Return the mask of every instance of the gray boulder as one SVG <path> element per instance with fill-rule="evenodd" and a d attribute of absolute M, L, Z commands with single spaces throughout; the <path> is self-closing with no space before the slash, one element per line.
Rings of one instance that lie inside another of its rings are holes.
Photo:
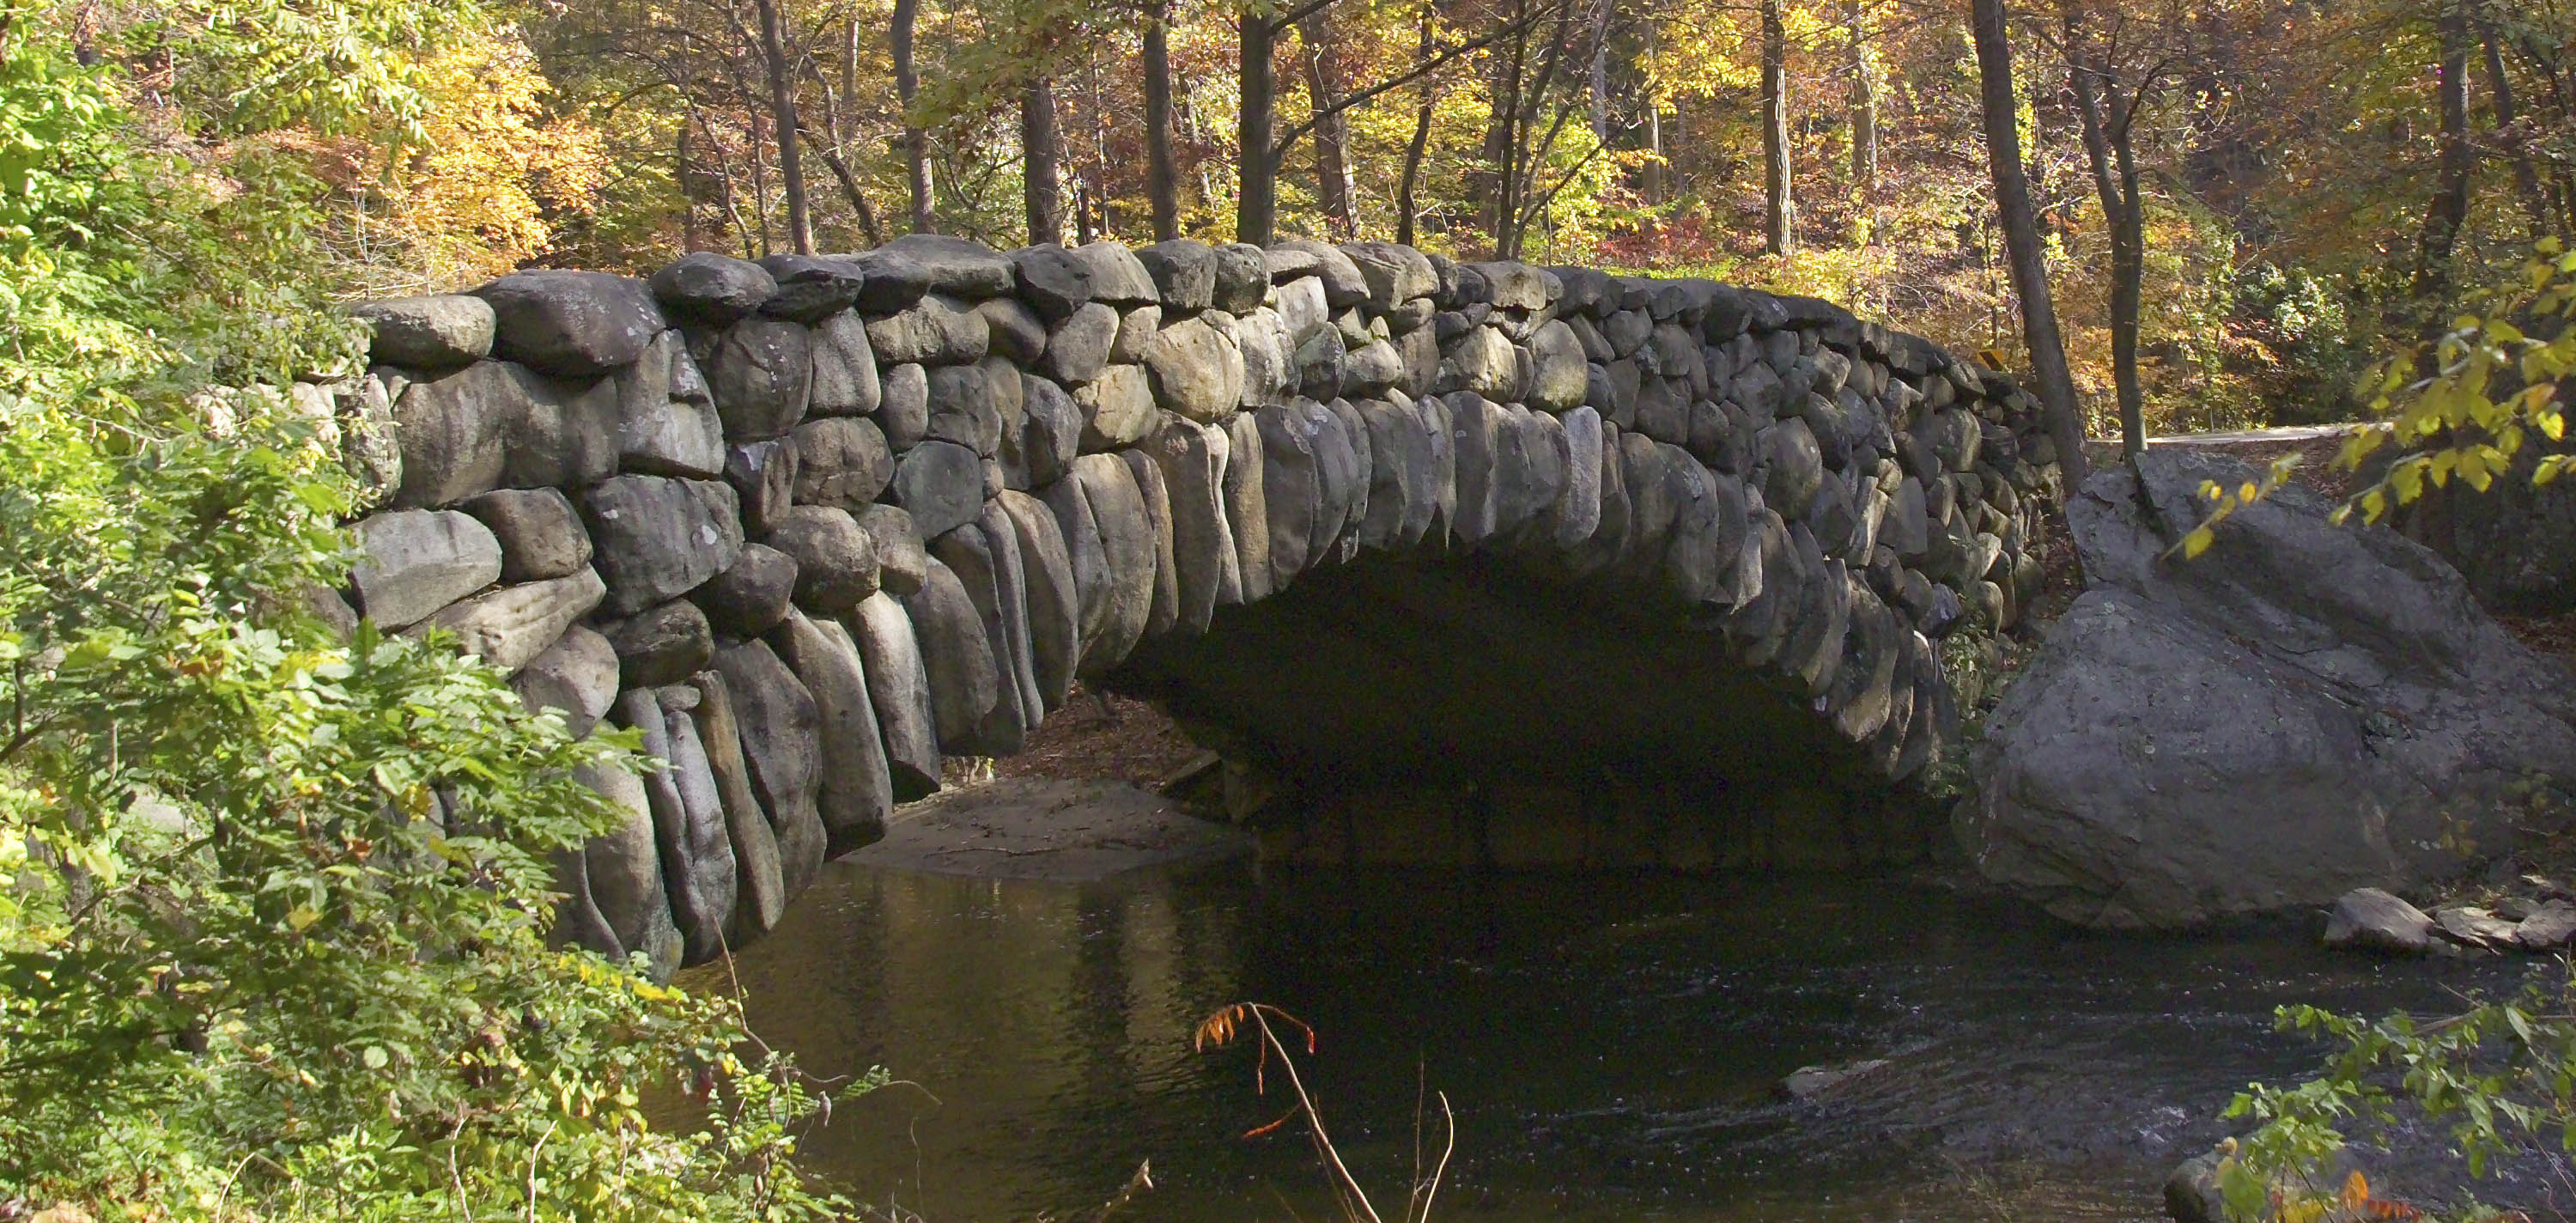
<path fill-rule="evenodd" d="M 909 801 L 937 791 L 941 784 L 941 759 L 929 679 L 909 615 L 894 595 L 881 591 L 860 604 L 847 619 L 865 674 L 888 765 L 891 791 L 897 801 Z"/>
<path fill-rule="evenodd" d="M 874 540 L 847 511 L 834 506 L 800 505 L 792 508 L 762 542 L 790 557 L 796 563 L 795 602 L 826 615 L 839 615 L 878 590 L 879 561 Z"/>
<path fill-rule="evenodd" d="M 1005 296 L 1013 291 L 1015 276 L 1012 262 L 996 251 L 968 239 L 915 232 L 901 236 L 852 260 L 866 272 L 866 285 L 858 300 L 860 308 L 874 314 L 901 309 L 928 294 L 943 294 L 971 300 Z"/>
<path fill-rule="evenodd" d="M 882 378 L 881 404 L 875 418 L 891 449 L 897 452 L 908 450 L 926 436 L 928 421 L 928 398 L 926 369 L 918 364 L 900 364 L 886 370 Z"/>
<path fill-rule="evenodd" d="M 1428 298 L 1438 290 L 1438 279 L 1426 257 L 1412 247 L 1380 242 L 1360 242 L 1344 245 L 1340 249 L 1352 261 L 1363 278 L 1371 304 L 1382 312 L 1394 309 L 1398 304 L 1411 299 Z"/>
<path fill-rule="evenodd" d="M 894 801 L 892 782 L 861 657 L 848 631 L 836 619 L 810 618 L 793 610 L 773 636 L 779 654 L 813 698 L 820 723 L 818 750 L 820 771 L 816 805 L 826 833 L 826 856 L 835 858 L 882 838 Z"/>
<path fill-rule="evenodd" d="M 1002 388 L 991 367 L 980 363 L 936 368 L 928 373 L 928 422 L 926 438 L 967 447 L 981 457 L 992 457 L 999 449 L 1005 415 Z M 1006 367 L 1000 371 L 1008 380 L 1010 397 L 1016 401 L 1019 391 L 1017 375 Z"/>
<path fill-rule="evenodd" d="M 1051 510 L 1032 495 L 1007 490 L 994 500 L 1013 529 L 1022 564 L 1034 681 L 1045 712 L 1061 707 L 1068 697 L 1080 655 L 1080 598 L 1067 545 Z"/>
<path fill-rule="evenodd" d="M 621 687 L 654 687 L 680 682 L 704 668 L 713 655 L 713 630 L 703 609 L 688 600 L 673 600 L 608 624 L 604 632 L 619 661 Z"/>
<path fill-rule="evenodd" d="M 1216 283 L 1216 256 L 1207 245 L 1193 240 L 1177 239 L 1136 250 L 1135 255 L 1151 276 L 1158 289 L 1160 303 L 1166 311 L 1194 312 L 1210 307 Z"/>
<path fill-rule="evenodd" d="M 643 281 L 606 273 L 544 270 L 510 273 L 473 291 L 491 307 L 495 318 L 494 355 L 548 374 L 576 378 L 597 376 L 635 361 L 666 324 Z"/>
<path fill-rule="evenodd" d="M 742 546 L 742 529 L 735 492 L 725 484 L 640 475 L 614 477 L 584 491 L 582 508 L 595 549 L 594 565 L 607 585 L 606 610 L 613 615 L 629 614 L 688 592 L 731 565 Z"/>
<path fill-rule="evenodd" d="M 465 365 L 491 354 L 495 338 L 495 313 L 483 299 L 464 295 L 430 295 L 365 302 L 350 307 L 349 315 L 367 323 L 371 330 L 370 359 L 375 363 L 411 369 L 443 369 Z"/>
<path fill-rule="evenodd" d="M 613 380 L 582 388 L 563 387 L 509 361 L 480 361 L 438 378 L 410 382 L 393 402 L 392 414 L 401 456 L 401 482 L 392 504 L 404 508 L 441 506 L 496 487 L 578 486 L 611 474 L 617 466 L 620 400 Z"/>
<path fill-rule="evenodd" d="M 668 906 L 652 812 L 641 780 L 630 772 L 607 766 L 583 766 L 575 771 L 575 778 L 607 798 L 623 817 L 608 833 L 590 840 L 582 852 L 587 897 L 623 954 L 642 953 L 650 976 L 664 981 L 677 969 L 683 948 Z"/>
<path fill-rule="evenodd" d="M 887 365 L 913 363 L 936 365 L 976 361 L 986 355 L 990 344 L 989 322 L 967 302 L 940 294 L 931 294 L 897 313 L 867 322 L 866 330 L 873 351 L 879 361 Z"/>
<path fill-rule="evenodd" d="M 1270 285 L 1266 257 L 1259 247 L 1244 243 L 1230 243 L 1212 247 L 1214 275 L 1211 303 L 1216 310 L 1234 313 L 1250 310 L 1261 305 Z"/>
<path fill-rule="evenodd" d="M 687 254 L 656 272 L 647 283 L 654 297 L 669 315 L 696 323 L 721 326 L 756 312 L 779 289 L 775 278 L 759 264 L 700 250 Z"/>
<path fill-rule="evenodd" d="M 1546 412 L 1561 413 L 1582 405 L 1585 400 L 1589 371 L 1582 345 L 1571 329 L 1563 321 L 1551 321 L 1536 329 L 1529 343 L 1533 372 L 1527 396 L 1529 406 Z"/>
<path fill-rule="evenodd" d="M 790 897 L 778 836 L 755 794 L 730 687 L 721 672 L 710 668 L 693 675 L 687 684 L 697 698 L 688 711 L 706 760 L 725 824 L 727 838 L 736 863 L 736 900 L 722 934 L 726 942 L 738 950 L 776 926 Z"/>
<path fill-rule="evenodd" d="M 518 583 L 566 576 L 592 563 L 592 545 L 571 501 L 559 490 L 549 488 L 524 490 L 494 490 L 460 502 L 460 509 L 482 523 L 497 541 L 501 556 L 500 582 Z"/>
<path fill-rule="evenodd" d="M 794 503 L 837 507 L 854 513 L 875 500 L 892 480 L 894 459 L 875 423 L 859 418 L 835 417 L 806 421 L 791 434 L 798 456 L 794 466 L 793 495 Z"/>
<path fill-rule="evenodd" d="M 406 631 L 413 634 L 436 629 L 455 634 L 462 650 L 505 672 L 515 672 L 529 663 L 562 636 L 564 631 L 599 605 L 607 590 L 596 571 L 587 569 L 568 577 L 506 587 L 452 605 Z"/>
<path fill-rule="evenodd" d="M 1108 366 L 1098 378 L 1075 391 L 1075 400 L 1086 418 L 1080 447 L 1086 451 L 1107 451 L 1135 444 L 1151 428 L 1155 410 L 1154 394 L 1145 369 L 1139 365 L 1121 364 Z"/>
<path fill-rule="evenodd" d="M 749 535 L 765 534 L 793 503 L 801 452 L 791 437 L 735 445 L 726 449 L 723 473 L 725 482 L 735 491 L 740 516 Z"/>
<path fill-rule="evenodd" d="M 984 503 L 981 464 L 974 450 L 948 441 L 934 440 L 922 442 L 898 458 L 888 495 L 891 502 L 909 512 L 920 535 L 931 539 L 974 517 Z"/>
<path fill-rule="evenodd" d="M 1072 397 L 1054 382 L 1031 373 L 1020 374 L 1022 417 L 1020 428 L 1004 435 L 1001 456 L 1006 467 L 1024 475 L 1026 485 L 1039 488 L 1064 476 L 1078 452 L 1084 423 L 1081 409 Z"/>
<path fill-rule="evenodd" d="M 861 319 L 845 311 L 831 315 L 813 328 L 810 340 L 812 370 L 807 411 L 812 416 L 858 416 L 876 412 L 881 404 L 882 390 L 878 367 Z"/>
<path fill-rule="evenodd" d="M 1016 250 L 1008 255 L 1018 289 L 1018 296 L 1033 305 L 1039 314 L 1051 321 L 1062 321 L 1093 301 L 1092 269 L 1081 258 L 1060 244 L 1048 243 Z"/>
<path fill-rule="evenodd" d="M 711 478 L 721 473 L 723 457 L 722 419 L 713 408 L 712 392 L 677 331 L 668 331 L 656 338 L 643 357 L 614 376 L 618 406 L 616 430 L 617 467 L 626 472 Z"/>
<path fill-rule="evenodd" d="M 1035 363 L 1045 350 L 1049 335 L 1046 323 L 1034 312 L 1016 300 L 1001 298 L 978 303 L 977 312 L 986 320 L 989 338 L 988 353 L 1022 365 Z"/>
<path fill-rule="evenodd" d="M 2378 888 L 2358 888 L 2336 900 L 2322 938 L 2327 946 L 2407 953 L 2428 951 L 2434 942 L 2434 919 L 2395 895 Z"/>
<path fill-rule="evenodd" d="M 1039 371 L 1061 383 L 1078 386 L 1099 376 L 1121 327 L 1118 313 L 1107 305 L 1088 301 L 1055 323 L 1048 333 L 1038 365 Z"/>
<path fill-rule="evenodd" d="M 1133 252 L 1116 241 L 1103 239 L 1074 249 L 1071 253 L 1088 270 L 1093 300 L 1119 306 L 1133 306 L 1157 301 L 1158 290 L 1152 276 Z"/>
<path fill-rule="evenodd" d="M 511 678 L 511 686 L 529 710 L 557 710 L 575 737 L 585 736 L 607 712 L 618 695 L 621 665 L 612 643 L 598 632 L 577 624 L 567 629 L 565 634 Z"/>
<path fill-rule="evenodd" d="M 757 265 L 770 274 L 777 285 L 775 292 L 761 304 L 761 313 L 770 317 L 810 324 L 847 311 L 859 298 L 864 284 L 864 274 L 858 266 L 845 260 L 787 253 L 764 256 Z"/>
<path fill-rule="evenodd" d="M 1242 395 L 1244 372 L 1243 357 L 1231 333 L 1214 327 L 1199 317 L 1190 317 L 1163 327 L 1146 347 L 1142 358 L 1161 407 L 1198 422 L 1214 422 L 1237 408 Z"/>
<path fill-rule="evenodd" d="M 642 776 L 653 819 L 665 890 L 683 947 L 682 964 L 697 964 L 719 957 L 724 949 L 723 931 L 737 899 L 736 865 L 719 792 L 691 713 L 700 698 L 693 688 L 675 687 L 627 691 L 616 701 L 617 720 L 637 731 L 647 752 L 667 763 L 667 768 Z"/>
<path fill-rule="evenodd" d="M 736 323 L 725 331 L 717 345 L 709 376 L 727 441 L 760 440 L 784 435 L 803 419 L 808 409 L 814 364 L 810 332 L 803 324 L 768 318 L 751 318 Z"/>
<path fill-rule="evenodd" d="M 2460 845 L 2484 854 L 2511 852 L 2535 792 L 2564 797 L 2576 775 L 2576 713 L 2566 672 L 2522 647 L 2475 606 L 2457 573 L 2427 550 L 2388 531 L 2332 526 L 2323 499 L 2292 487 L 2230 516 L 2205 554 L 2187 561 L 2167 553 L 2205 515 L 2202 481 L 2233 488 L 2256 473 L 2227 458 L 2160 448 L 2092 477 L 2067 512 L 2090 586 L 1990 717 L 1973 763 L 1980 796 L 1954 818 L 1957 833 L 1986 874 L 2075 921 L 2108 926 L 2180 926 L 2241 912 L 2330 903 L 2356 886 L 2406 887 L 2461 870 Z"/>
<path fill-rule="evenodd" d="M 377 514 L 359 522 L 354 531 L 360 553 L 351 574 L 358 610 L 388 632 L 404 628 L 501 579 L 504 552 L 492 533 L 473 517 L 453 511 L 408 510 Z"/>
<path fill-rule="evenodd" d="M 732 565 L 697 590 L 693 597 L 704 610 L 702 620 L 729 635 L 746 638 L 761 636 L 786 617 L 799 583 L 799 565 L 793 557 L 765 543 L 746 543 Z"/>
<path fill-rule="evenodd" d="M 858 524 L 872 537 L 879 559 L 881 589 L 898 596 L 908 595 L 919 588 L 927 574 L 926 555 L 915 521 L 909 512 L 897 506 L 877 502 L 853 511 Z"/>
<path fill-rule="evenodd" d="M 783 885 L 790 898 L 809 887 L 825 859 L 827 841 L 817 805 L 821 764 L 819 753 L 820 715 L 810 693 L 763 642 L 750 641 L 721 648 L 713 663 L 730 693 L 751 788 L 776 837 Z"/>
<path fill-rule="evenodd" d="M 1001 698 L 1002 676 L 981 615 L 962 581 L 945 563 L 933 557 L 922 589 L 902 600 L 922 658 L 937 741 L 943 754 L 972 754 L 981 743 L 981 726 Z"/>

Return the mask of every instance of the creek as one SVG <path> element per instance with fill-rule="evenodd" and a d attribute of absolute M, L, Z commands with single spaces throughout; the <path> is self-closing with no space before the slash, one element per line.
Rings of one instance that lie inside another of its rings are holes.
<path fill-rule="evenodd" d="M 1194 1054 L 1190 1036 L 1206 1013 L 1237 999 L 1273 1003 L 1314 1025 L 1318 1053 L 1300 1065 L 1344 1156 L 1390 1222 L 1400 1216 L 1414 1150 L 1417 1083 L 1448 1095 L 1458 1137 L 1434 1216 L 1505 1220 L 2159 1220 L 2165 1172 L 2227 1131 L 2217 1114 L 2247 1081 L 2304 1078 L 2325 1050 L 2273 1028 L 2273 1007 L 2296 1001 L 2364 1011 L 2456 1008 L 2455 992 L 2508 989 L 2532 962 L 2386 961 L 2319 950 L 2311 917 L 2181 936 L 2081 932 L 2021 908 L 1892 876 L 1734 879 L 1322 869 L 1266 878 L 1249 862 L 1150 870 L 1083 885 L 940 875 L 852 862 L 837 864 L 735 968 L 754 1030 L 826 1077 L 883 1065 L 906 1083 L 838 1103 L 804 1156 L 860 1200 L 939 1223 L 1088 1218 L 1147 1160 L 1155 1183 L 1128 1218 L 1315 1223 L 1337 1217 L 1297 1126 L 1246 1139 L 1291 1106 L 1273 1067 L 1269 1096 L 1256 1096 L 1250 1046 Z M 1806 1101 L 1786 1098 L 1779 1084 L 1801 1066 L 1886 1062 Z M 716 967 L 688 978 L 700 988 L 731 988 Z"/>

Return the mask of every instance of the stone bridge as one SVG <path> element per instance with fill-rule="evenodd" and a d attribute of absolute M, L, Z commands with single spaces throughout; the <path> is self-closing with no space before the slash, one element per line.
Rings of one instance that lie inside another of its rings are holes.
<path fill-rule="evenodd" d="M 1886 791 L 1922 774 L 1957 725 L 1938 642 L 1958 624 L 2008 625 L 2039 577 L 2025 543 L 2060 482 L 2037 404 L 2003 377 L 1828 304 L 1712 283 L 1450 260 L 1387 244 L 1044 246 L 1003 254 L 960 240 L 916 235 L 850 258 L 688 256 L 649 277 L 522 271 L 465 294 L 368 303 L 374 366 L 340 391 L 350 459 L 380 493 L 340 615 L 366 615 L 390 631 L 448 630 L 583 732 L 603 719 L 637 729 L 668 771 L 595 779 L 633 819 L 563 865 L 562 935 L 612 954 L 643 950 L 664 970 L 758 938 L 828 859 L 875 840 L 893 806 L 939 788 L 942 756 L 1009 755 L 1078 682 L 1154 696 L 1249 775 L 1288 779 L 1308 793 L 1547 794 L 1580 821 L 1611 791 L 1660 794 L 1666 809 L 1725 825 L 1776 791 Z M 1722 864 L 1723 851 L 1650 851 L 1678 865 Z"/>

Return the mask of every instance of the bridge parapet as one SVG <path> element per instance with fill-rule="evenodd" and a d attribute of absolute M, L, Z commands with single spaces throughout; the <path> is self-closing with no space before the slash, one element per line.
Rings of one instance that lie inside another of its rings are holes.
<path fill-rule="evenodd" d="M 2061 488 L 2039 407 L 2007 379 L 1826 303 L 1693 280 L 1450 260 L 1385 243 L 1038 247 L 1002 254 L 959 239 L 914 236 L 847 258 L 688 256 L 646 280 L 579 272 L 522 272 L 461 295 L 368 303 L 376 365 L 345 390 L 352 461 L 380 490 L 348 601 L 389 630 L 448 629 L 576 726 L 632 725 L 669 771 L 598 782 L 633 818 L 563 868 L 562 935 L 614 954 L 645 950 L 663 970 L 759 937 L 827 859 L 875 839 L 893 805 L 938 788 L 942 755 L 1009 755 L 1080 680 L 1116 686 L 1187 657 L 1158 645 L 1208 635 L 1334 570 L 1394 564 L 1489 569 L 1609 600 L 1670 625 L 1887 785 L 1917 777 L 1956 729 L 1936 641 L 1962 622 L 2007 626 L 2037 588 L 2036 519 Z"/>

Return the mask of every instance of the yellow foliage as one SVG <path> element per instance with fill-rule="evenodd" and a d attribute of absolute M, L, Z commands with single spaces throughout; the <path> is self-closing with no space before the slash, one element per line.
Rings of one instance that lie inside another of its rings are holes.
<path fill-rule="evenodd" d="M 540 256 L 552 245 L 559 218 L 588 212 L 608 169 L 599 134 L 581 120 L 552 117 L 542 102 L 549 88 L 534 54 L 515 33 L 504 32 L 488 40 L 448 52 L 427 64 L 424 75 L 435 104 L 424 121 L 425 138 L 418 147 L 396 147 L 377 187 L 384 195 L 378 224 L 390 231 L 371 236 L 409 249 L 405 263 L 427 287 L 455 287 L 505 272 Z"/>

